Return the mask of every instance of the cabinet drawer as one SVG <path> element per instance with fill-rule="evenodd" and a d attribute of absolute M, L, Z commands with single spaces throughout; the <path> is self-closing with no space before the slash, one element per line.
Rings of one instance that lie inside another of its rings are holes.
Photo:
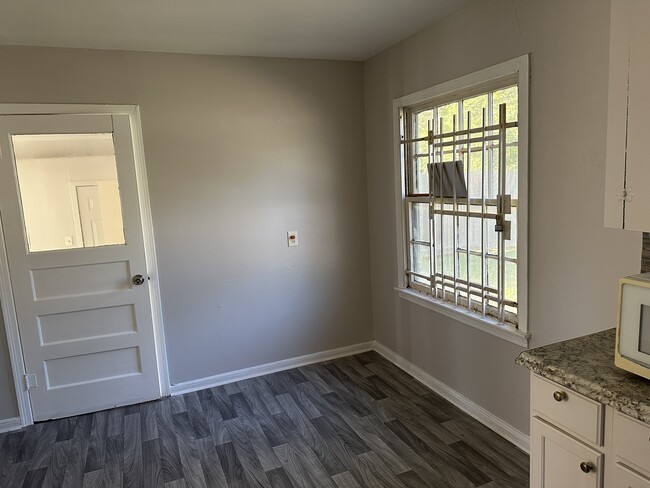
<path fill-rule="evenodd" d="M 598 446 L 602 446 L 603 434 L 604 405 L 583 396 L 569 389 L 534 374 L 531 381 L 532 407 L 540 417 L 544 418 L 566 431 L 587 442 Z"/>
<path fill-rule="evenodd" d="M 639 470 L 644 474 L 650 477 L 650 425 L 631 418 L 619 412 L 615 412 L 614 416 L 613 443 L 614 454 L 625 464 Z"/>
<path fill-rule="evenodd" d="M 589 447 L 566 433 L 556 429 L 542 420 L 534 417 L 531 423 L 531 488 L 603 488 L 603 478 L 604 456 L 601 452 Z"/>
<path fill-rule="evenodd" d="M 615 464 L 613 478 L 615 488 L 650 488 L 650 479 L 632 471 L 619 463 Z"/>

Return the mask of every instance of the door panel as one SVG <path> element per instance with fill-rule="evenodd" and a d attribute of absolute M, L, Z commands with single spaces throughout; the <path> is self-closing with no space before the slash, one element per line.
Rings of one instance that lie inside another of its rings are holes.
<path fill-rule="evenodd" d="M 637 473 L 620 463 L 616 463 L 614 467 L 614 488 L 650 488 L 650 479 L 647 478 Z"/>
<path fill-rule="evenodd" d="M 589 447 L 565 433 L 555 428 L 535 416 L 531 423 L 531 488 L 603 488 L 603 472 L 604 458 L 603 454 Z M 586 473 L 582 467 L 584 462 L 586 466 Z"/>
<path fill-rule="evenodd" d="M 133 304 L 87 310 L 76 310 L 69 312 L 46 314 L 39 315 L 38 322 L 39 332 L 43 346 L 47 345 L 100 337 L 126 334 L 136 332 L 135 316 Z"/>
<path fill-rule="evenodd" d="M 45 361 L 45 377 L 48 388 L 60 388 L 127 376 L 141 373 L 139 357 L 137 346 L 109 351 L 102 351 L 86 354 L 51 359 Z"/>
<path fill-rule="evenodd" d="M 29 391 L 35 420 L 63 417 L 156 398 L 160 396 L 148 281 L 136 287 L 131 280 L 134 274 L 147 274 L 129 116 L 62 115 L 58 116 L 0 116 L 0 201 L 13 291 L 27 373 L 36 375 L 38 386 Z"/>
<path fill-rule="evenodd" d="M 129 264 L 126 260 L 121 262 L 102 263 L 50 268 L 32 269 L 30 275 L 34 299 L 39 300 L 91 294 L 98 294 L 127 289 L 129 288 Z"/>

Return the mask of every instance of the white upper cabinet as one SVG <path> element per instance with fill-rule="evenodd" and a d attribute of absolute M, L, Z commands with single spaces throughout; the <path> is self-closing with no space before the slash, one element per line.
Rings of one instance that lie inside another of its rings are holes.
<path fill-rule="evenodd" d="M 638 231 L 650 231 L 650 35 L 650 0 L 612 0 L 611 16 L 608 116 L 605 204 L 605 226 Z"/>

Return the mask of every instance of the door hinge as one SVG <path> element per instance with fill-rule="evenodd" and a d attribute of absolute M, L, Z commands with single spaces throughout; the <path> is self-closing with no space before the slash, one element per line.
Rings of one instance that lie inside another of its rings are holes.
<path fill-rule="evenodd" d="M 619 202 L 626 203 L 631 202 L 634 198 L 634 193 L 631 188 L 623 188 L 617 195 L 617 199 Z"/>
<path fill-rule="evenodd" d="M 38 383 L 36 374 L 25 374 L 24 376 L 25 386 L 28 391 L 34 388 L 38 388 Z"/>

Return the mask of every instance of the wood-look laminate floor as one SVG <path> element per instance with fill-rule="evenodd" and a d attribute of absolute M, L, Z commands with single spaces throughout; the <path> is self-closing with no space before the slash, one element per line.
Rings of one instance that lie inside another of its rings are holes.
<path fill-rule="evenodd" d="M 0 434 L 0 487 L 187 487 L 348 488 L 379 487 L 402 488 L 440 487 L 453 488 L 523 488 L 528 486 L 528 456 L 375 353 L 371 352 L 234 383 L 176 397 L 71 418 L 41 423 L 19 431 Z"/>

